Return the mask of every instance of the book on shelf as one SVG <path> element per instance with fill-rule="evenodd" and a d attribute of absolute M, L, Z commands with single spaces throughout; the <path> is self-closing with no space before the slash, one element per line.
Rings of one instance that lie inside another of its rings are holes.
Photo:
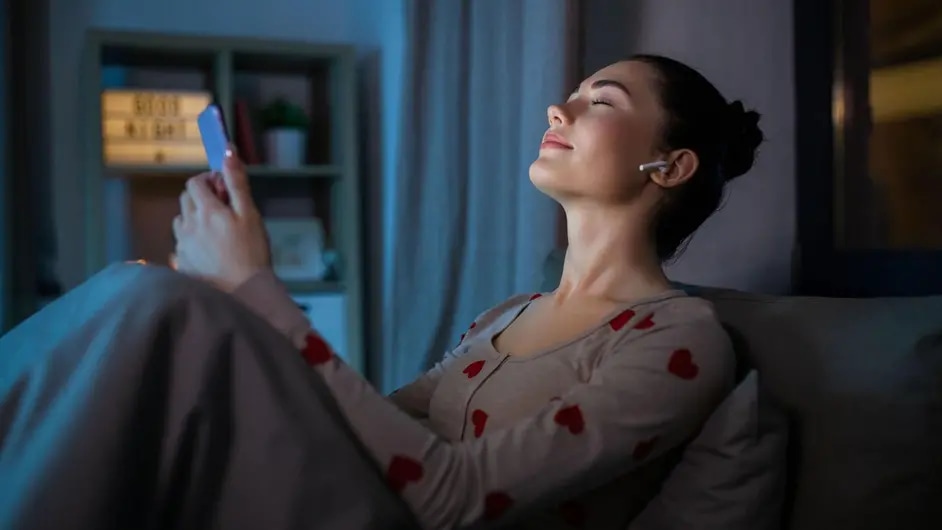
<path fill-rule="evenodd" d="M 252 125 L 251 113 L 247 102 L 243 99 L 237 99 L 235 103 L 235 143 L 243 162 L 249 165 L 261 164 L 261 160 L 256 143 L 256 138 L 254 129 Z"/>

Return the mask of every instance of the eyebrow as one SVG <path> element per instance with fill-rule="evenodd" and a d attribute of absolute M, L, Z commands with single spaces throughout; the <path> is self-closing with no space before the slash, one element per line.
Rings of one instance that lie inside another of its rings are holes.
<path fill-rule="evenodd" d="M 594 81 L 591 88 L 599 88 L 608 86 L 617 88 L 626 94 L 631 99 L 631 93 L 629 89 L 623 84 L 615 80 L 605 79 Z"/>
<path fill-rule="evenodd" d="M 615 80 L 607 79 L 600 79 L 592 83 L 591 88 L 595 89 L 603 87 L 613 87 L 622 91 L 630 99 L 632 98 L 630 90 L 622 83 Z M 571 94 L 571 96 L 577 95 L 581 88 L 581 86 L 575 89 Z"/>

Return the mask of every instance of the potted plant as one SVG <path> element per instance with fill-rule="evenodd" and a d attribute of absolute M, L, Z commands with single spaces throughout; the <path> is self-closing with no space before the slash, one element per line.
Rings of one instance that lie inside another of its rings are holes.
<path fill-rule="evenodd" d="M 265 133 L 265 139 L 267 159 L 269 164 L 276 167 L 289 168 L 295 168 L 304 164 L 309 120 L 303 109 L 299 106 L 288 101 L 282 97 L 274 100 L 263 108 L 261 114 L 261 123 Z"/>

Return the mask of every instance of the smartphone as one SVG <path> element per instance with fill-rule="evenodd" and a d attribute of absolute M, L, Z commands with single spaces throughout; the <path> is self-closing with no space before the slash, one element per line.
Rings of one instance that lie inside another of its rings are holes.
<path fill-rule="evenodd" d="M 229 144 L 229 138 L 222 111 L 217 104 L 211 104 L 198 115 L 197 124 L 211 171 L 222 172 L 225 154 Z"/>

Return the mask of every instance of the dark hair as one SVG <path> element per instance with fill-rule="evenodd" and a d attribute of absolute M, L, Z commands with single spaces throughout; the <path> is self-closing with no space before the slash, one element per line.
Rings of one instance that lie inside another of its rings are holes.
<path fill-rule="evenodd" d="M 689 149 L 698 155 L 699 165 L 695 173 L 686 183 L 671 190 L 655 222 L 654 231 L 657 255 L 663 262 L 675 257 L 699 226 L 720 207 L 726 182 L 746 173 L 754 164 L 757 148 L 765 138 L 758 125 L 760 115 L 754 111 L 746 111 L 740 101 L 728 102 L 716 88 L 700 73 L 679 61 L 658 55 L 638 54 L 628 60 L 646 63 L 657 72 L 657 93 L 666 117 L 661 133 L 660 148 L 664 150 Z"/>

